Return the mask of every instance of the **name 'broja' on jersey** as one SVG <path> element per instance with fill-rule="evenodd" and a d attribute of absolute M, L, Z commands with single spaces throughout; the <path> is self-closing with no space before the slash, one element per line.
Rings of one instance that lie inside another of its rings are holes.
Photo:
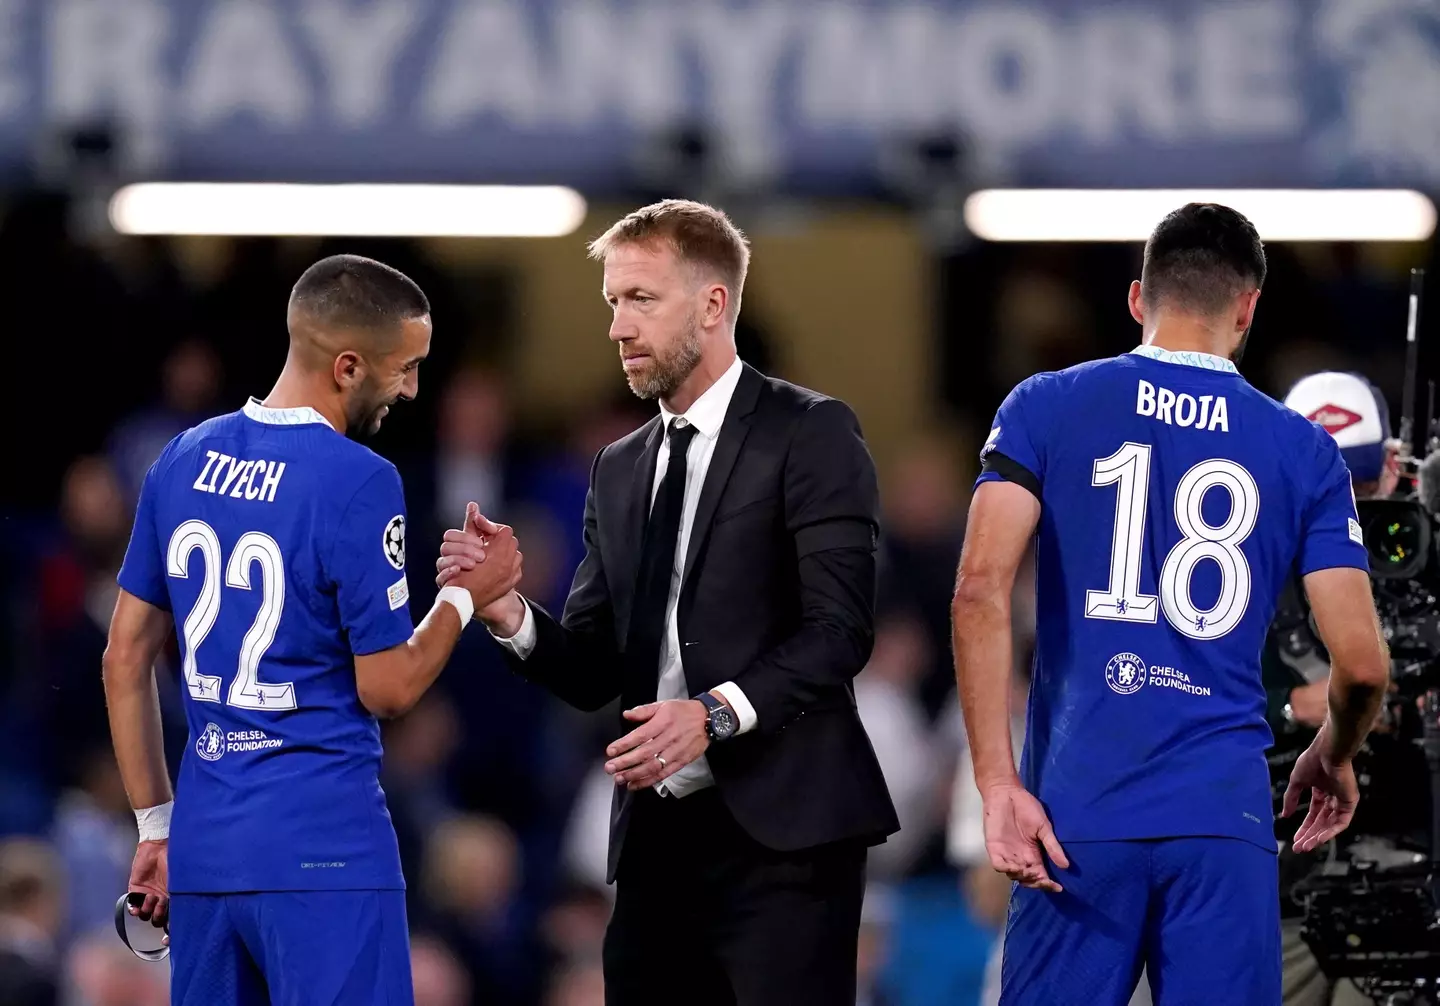
<path fill-rule="evenodd" d="M 243 410 L 202 423 L 169 443 L 146 476 L 119 584 L 126 591 L 174 614 L 183 662 L 183 689 L 190 734 L 179 777 L 170 838 L 170 889 L 173 893 L 404 888 L 395 835 L 379 780 L 381 750 L 378 723 L 358 699 L 353 656 L 385 650 L 408 640 L 412 632 L 405 569 L 405 510 L 400 478 L 392 464 L 337 432 L 313 409 L 266 409 L 252 399 Z"/>
<path fill-rule="evenodd" d="M 1289 576 L 1331 567 L 1368 568 L 1349 475 L 1334 440 L 1321 428 L 1251 387 L 1226 359 L 1143 346 L 1132 353 L 1029 378 L 1014 389 L 999 409 L 984 450 L 981 482 L 1000 479 L 1024 485 L 1043 503 L 1037 537 L 1037 641 L 1021 771 L 1023 783 L 1044 803 L 1061 842 L 1204 836 L 1237 837 L 1276 850 L 1265 750 L 1271 745 L 1260 668 L 1260 652 L 1281 588 Z"/>

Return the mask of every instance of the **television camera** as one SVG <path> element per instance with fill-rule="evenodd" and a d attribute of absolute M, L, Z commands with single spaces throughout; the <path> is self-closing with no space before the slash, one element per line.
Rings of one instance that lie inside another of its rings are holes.
<path fill-rule="evenodd" d="M 1304 911 L 1302 935 L 1329 979 L 1347 978 L 1384 1006 L 1440 1006 L 1440 605 L 1440 426 L 1434 418 L 1434 381 L 1430 382 L 1423 452 L 1414 448 L 1414 394 L 1417 372 L 1417 327 L 1424 270 L 1412 270 L 1407 329 L 1407 361 L 1400 440 L 1401 490 L 1392 498 L 1357 501 L 1357 511 L 1368 556 L 1376 608 L 1391 655 L 1392 692 L 1386 705 L 1384 734 L 1374 734 L 1355 763 L 1362 796 L 1357 820 L 1289 890 Z"/>

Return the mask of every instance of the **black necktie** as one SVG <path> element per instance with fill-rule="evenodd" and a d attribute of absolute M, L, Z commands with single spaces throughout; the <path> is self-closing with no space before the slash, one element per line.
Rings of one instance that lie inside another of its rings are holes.
<path fill-rule="evenodd" d="M 666 631 L 666 611 L 682 517 L 689 445 L 697 431 L 693 425 L 677 418 L 671 421 L 668 428 L 669 458 L 663 481 L 655 497 L 646 523 L 639 571 L 631 615 L 627 646 L 628 662 L 634 674 L 635 703 L 654 702 L 658 683 L 660 655 Z"/>

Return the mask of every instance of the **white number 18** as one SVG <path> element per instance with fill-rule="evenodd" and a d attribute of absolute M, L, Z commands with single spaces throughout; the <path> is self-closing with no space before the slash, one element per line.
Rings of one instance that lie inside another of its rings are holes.
<path fill-rule="evenodd" d="M 1258 516 L 1258 487 L 1248 471 L 1232 460 L 1216 458 L 1198 462 L 1178 482 L 1174 503 L 1175 520 L 1183 538 L 1169 551 L 1159 574 L 1159 598 L 1139 592 L 1152 447 L 1127 441 L 1114 455 L 1094 461 L 1092 486 L 1117 485 L 1115 518 L 1107 589 L 1086 591 L 1085 616 L 1091 618 L 1150 623 L 1157 622 L 1157 604 L 1173 627 L 1190 638 L 1211 640 L 1224 636 L 1242 621 L 1251 594 L 1251 572 L 1239 545 L 1252 533 Z M 1212 608 L 1201 612 L 1191 597 L 1191 581 L 1201 559 L 1212 559 L 1222 575 L 1219 596 Z M 1217 527 L 1206 522 L 1200 510 L 1206 491 L 1223 487 L 1230 500 L 1229 516 Z"/>

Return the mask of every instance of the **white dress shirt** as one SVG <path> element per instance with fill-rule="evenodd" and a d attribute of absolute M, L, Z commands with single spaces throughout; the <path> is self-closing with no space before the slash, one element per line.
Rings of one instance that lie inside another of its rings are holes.
<path fill-rule="evenodd" d="M 681 521 L 666 608 L 666 632 L 660 656 L 657 701 L 689 698 L 681 657 L 677 613 L 680 587 L 683 581 L 684 562 L 701 491 L 728 407 L 743 370 L 739 358 L 682 414 L 677 416 L 661 405 L 661 417 L 667 428 L 673 419 L 680 425 L 693 425 L 697 432 L 689 444 Z M 714 778 L 704 755 L 675 772 L 654 788 L 665 795 L 681 797 L 713 785 Z M 727 700 L 738 720 L 737 735 L 753 729 L 758 721 L 756 711 L 735 682 L 724 682 L 713 689 Z M 523 624 L 513 637 L 496 639 L 522 659 L 527 659 L 535 644 L 536 633 L 533 614 L 527 601 Z M 668 437 L 662 434 L 652 487 L 652 506 L 667 469 L 670 450 Z"/>

